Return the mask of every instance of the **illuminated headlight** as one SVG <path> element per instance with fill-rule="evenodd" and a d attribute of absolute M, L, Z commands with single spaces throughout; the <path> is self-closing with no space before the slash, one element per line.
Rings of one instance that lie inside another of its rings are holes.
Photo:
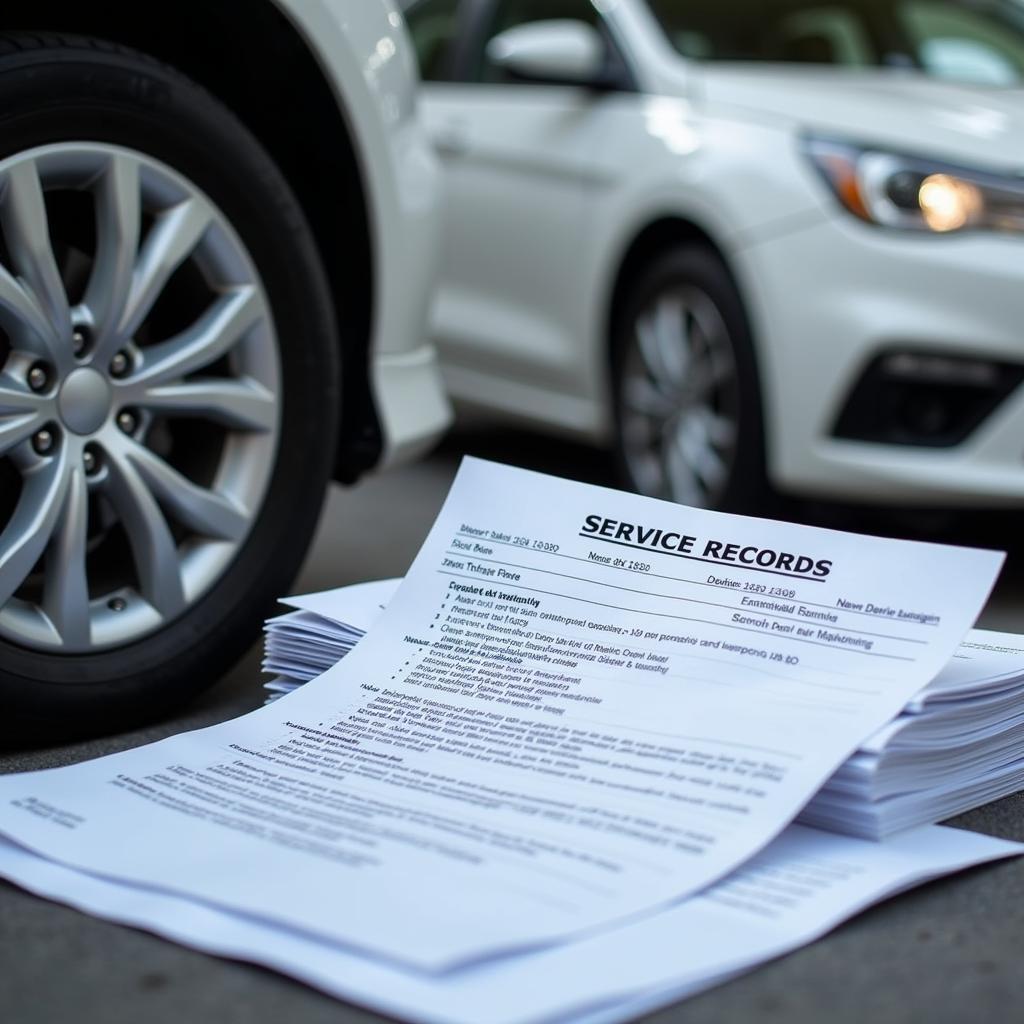
<path fill-rule="evenodd" d="M 977 230 L 1024 232 L 1024 178 L 996 175 L 921 158 L 858 147 L 829 140 L 810 138 L 805 141 L 806 152 L 842 204 L 852 213 L 865 221 L 889 227 L 938 233 Z"/>

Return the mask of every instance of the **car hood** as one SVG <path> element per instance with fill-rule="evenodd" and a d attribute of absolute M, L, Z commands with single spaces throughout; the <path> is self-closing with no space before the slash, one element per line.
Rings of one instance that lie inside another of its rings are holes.
<path fill-rule="evenodd" d="M 933 154 L 958 163 L 1024 173 L 1024 90 L 954 84 L 909 71 L 722 65 L 702 68 L 699 85 L 710 112 L 734 116 L 740 112 L 759 119 L 777 118 L 799 128 L 864 143 L 884 144 L 903 152 Z"/>

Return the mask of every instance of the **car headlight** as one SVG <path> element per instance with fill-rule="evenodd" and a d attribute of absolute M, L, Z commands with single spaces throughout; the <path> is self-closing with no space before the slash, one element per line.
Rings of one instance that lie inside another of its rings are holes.
<path fill-rule="evenodd" d="M 817 138 L 805 139 L 806 152 L 834 193 L 847 210 L 863 220 L 888 227 L 935 233 L 948 233 L 972 229 L 1024 232 L 1024 178 L 998 175 L 946 164 L 942 162 Z"/>

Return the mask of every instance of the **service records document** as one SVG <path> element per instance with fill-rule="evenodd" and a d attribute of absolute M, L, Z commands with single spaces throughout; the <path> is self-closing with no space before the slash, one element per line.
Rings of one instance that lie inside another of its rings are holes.
<path fill-rule="evenodd" d="M 1003 560 L 997 553 L 869 538 L 703 511 L 467 459 L 423 547 L 387 610 L 349 656 L 294 694 L 242 719 L 80 765 L 0 779 L 0 831 L 32 851 L 102 876 L 180 894 L 425 970 L 440 971 L 499 952 L 549 943 L 679 899 L 721 878 L 774 838 L 845 758 L 943 667 L 979 613 Z"/>

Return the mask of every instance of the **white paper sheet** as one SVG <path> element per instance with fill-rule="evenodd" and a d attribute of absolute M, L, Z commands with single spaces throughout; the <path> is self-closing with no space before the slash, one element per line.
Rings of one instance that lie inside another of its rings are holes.
<path fill-rule="evenodd" d="M 1024 846 L 936 825 L 915 830 L 878 844 L 793 826 L 744 868 L 706 893 L 622 927 L 544 951 L 499 959 L 438 977 L 397 969 L 284 930 L 162 893 L 112 883 L 68 869 L 0 840 L 0 872 L 30 890 L 111 920 L 138 926 L 204 951 L 269 966 L 331 994 L 404 1019 L 425 1024 L 535 1024 L 567 1020 L 612 1024 L 690 995 L 815 939 L 871 903 L 931 878 L 986 861 L 1022 853 Z"/>
<path fill-rule="evenodd" d="M 1024 638 L 1020 634 L 983 630 L 970 630 L 954 656 L 935 680 L 910 703 L 909 710 L 919 712 L 942 708 L 943 703 L 978 697 L 987 692 L 997 693 L 1001 690 L 1014 685 L 1024 674 Z"/>
<path fill-rule="evenodd" d="M 393 596 L 402 581 L 398 577 L 355 584 L 316 593 L 291 596 L 281 600 L 282 604 L 348 625 L 365 632 L 371 627 Z"/>
<path fill-rule="evenodd" d="M 331 667 L 349 652 L 381 614 L 401 581 L 396 578 L 349 585 L 327 591 L 281 599 L 283 603 L 299 609 L 270 619 L 265 624 L 266 639 L 262 671 L 279 676 L 264 685 L 272 700 L 281 694 L 288 693 Z"/>
<path fill-rule="evenodd" d="M 844 759 L 943 667 L 985 601 L 1003 559 L 997 553 L 882 540 L 706 512 L 467 459 L 423 548 L 387 610 L 364 640 L 338 666 L 283 700 L 237 721 L 83 765 L 0 779 L 0 831 L 42 854 L 108 876 L 172 890 L 430 970 L 583 932 L 695 892 L 726 874 L 773 838 Z"/>

